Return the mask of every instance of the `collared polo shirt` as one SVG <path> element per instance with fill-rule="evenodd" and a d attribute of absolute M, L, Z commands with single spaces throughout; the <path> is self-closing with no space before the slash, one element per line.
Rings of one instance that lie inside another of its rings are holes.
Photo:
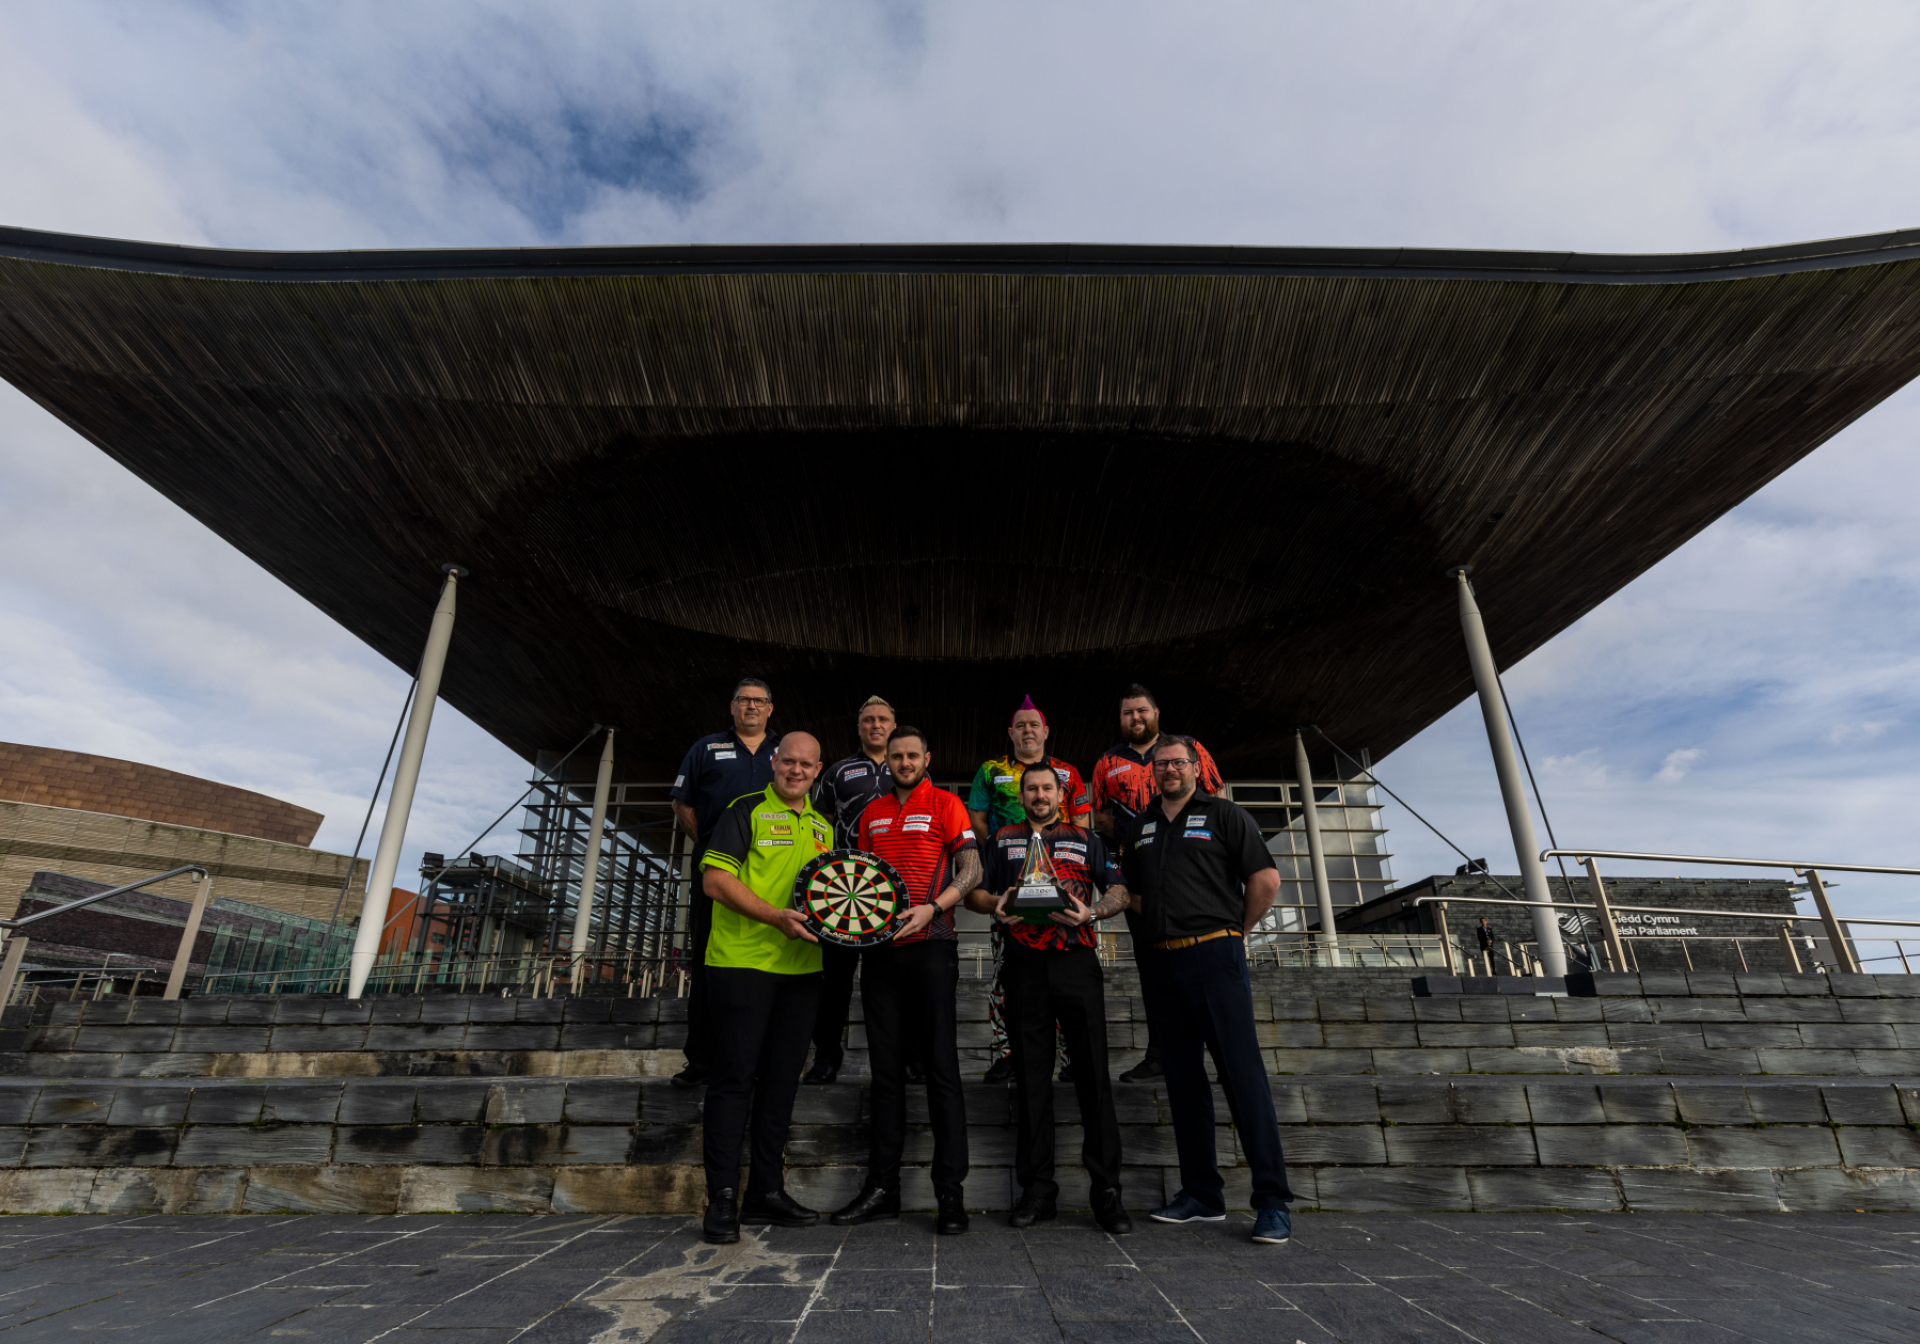
<path fill-rule="evenodd" d="M 1019 884 L 1029 849 L 1037 834 L 1046 846 L 1060 887 L 1090 905 L 1123 877 L 1101 838 L 1090 831 L 1066 822 L 1057 822 L 1038 833 L 1025 817 L 1017 824 L 1001 828 L 993 837 L 983 861 L 982 887 L 996 896 Z M 1098 920 L 1072 929 L 1049 921 L 1044 924 L 1014 923 L 1002 926 L 1016 947 L 1028 952 L 1062 951 L 1097 945 Z"/>
<path fill-rule="evenodd" d="M 805 864 L 834 847 L 831 823 L 804 798 L 797 808 L 783 801 L 770 784 L 761 793 L 738 799 L 723 812 L 710 837 L 701 867 L 719 869 L 739 878 L 754 894 L 776 908 L 791 908 L 795 881 Z M 749 969 L 781 974 L 809 974 L 823 969 L 819 944 L 787 937 L 779 929 L 746 916 L 715 900 L 705 963 L 710 967 Z"/>
<path fill-rule="evenodd" d="M 1253 874 L 1277 866 L 1250 814 L 1236 804 L 1198 790 L 1176 817 L 1169 821 L 1162 807 L 1153 805 L 1120 828 L 1121 860 L 1129 891 L 1142 897 L 1142 934 L 1152 941 L 1196 936 L 1245 925 L 1244 885 Z"/>
<path fill-rule="evenodd" d="M 1146 810 L 1158 797 L 1158 787 L 1153 777 L 1148 757 L 1123 741 L 1107 749 L 1094 765 L 1089 790 L 1091 809 L 1111 812 L 1117 835 L 1120 825 Z M 1225 785 L 1210 752 L 1195 741 L 1198 770 L 1197 790 L 1217 795 Z"/>
<path fill-rule="evenodd" d="M 982 763 L 971 783 L 967 803 L 968 809 L 986 814 L 990 834 L 1006 826 L 1025 823 L 1026 817 L 1019 795 L 1026 765 L 1010 754 Z M 1061 809 L 1063 816 L 1070 821 L 1086 817 L 1090 811 L 1086 786 L 1076 768 L 1064 761 L 1048 758 L 1060 780 L 1062 796 Z"/>
<path fill-rule="evenodd" d="M 961 853 L 978 848 L 967 812 L 958 797 L 923 778 L 902 804 L 892 788 L 871 802 L 861 815 L 857 833 L 858 847 L 885 859 L 901 874 L 912 906 L 931 904 L 951 882 L 952 860 Z M 884 946 L 922 941 L 957 941 L 952 911 L 939 912 L 924 932 L 910 939 L 896 938 Z"/>
<path fill-rule="evenodd" d="M 885 761 L 876 762 L 864 754 L 855 754 L 832 764 L 822 774 L 815 787 L 813 802 L 833 821 L 837 847 L 855 847 L 859 819 L 866 806 L 883 793 L 892 791 L 891 769 Z"/>
<path fill-rule="evenodd" d="M 732 730 L 703 737 L 694 743 L 685 756 L 669 795 L 673 800 L 692 807 L 697 821 L 696 846 L 704 847 L 725 809 L 735 800 L 768 787 L 772 781 L 771 758 L 779 738 L 768 732 L 756 750 L 749 751 Z"/>

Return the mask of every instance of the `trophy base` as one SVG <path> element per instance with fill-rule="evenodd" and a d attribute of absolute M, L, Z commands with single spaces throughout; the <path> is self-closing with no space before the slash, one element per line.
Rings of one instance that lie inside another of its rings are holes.
<path fill-rule="evenodd" d="M 1007 913 L 1023 922 L 1031 924 L 1045 924 L 1051 922 L 1048 917 L 1052 913 L 1069 909 L 1069 903 L 1056 887 L 1025 887 L 1018 889 L 1007 905 Z"/>

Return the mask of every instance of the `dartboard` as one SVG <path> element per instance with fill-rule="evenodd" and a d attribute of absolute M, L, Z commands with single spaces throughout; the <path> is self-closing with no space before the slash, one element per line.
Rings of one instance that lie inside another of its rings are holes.
<path fill-rule="evenodd" d="M 849 947 L 870 947 L 892 938 L 898 917 L 908 906 L 902 879 L 893 867 L 878 856 L 856 849 L 837 849 L 816 857 L 798 873 L 793 896 L 811 931 L 825 941 Z"/>

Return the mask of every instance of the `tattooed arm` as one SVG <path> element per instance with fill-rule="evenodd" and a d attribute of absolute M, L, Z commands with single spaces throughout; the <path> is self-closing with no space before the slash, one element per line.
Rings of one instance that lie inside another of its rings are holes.
<path fill-rule="evenodd" d="M 1119 883 L 1113 883 L 1092 907 L 1094 919 L 1106 919 L 1129 908 L 1131 897 L 1125 886 Z"/>
<path fill-rule="evenodd" d="M 983 870 L 979 852 L 976 848 L 968 848 L 953 857 L 949 884 L 936 897 L 934 903 L 944 910 L 951 910 L 961 904 L 968 894 L 980 886 Z"/>

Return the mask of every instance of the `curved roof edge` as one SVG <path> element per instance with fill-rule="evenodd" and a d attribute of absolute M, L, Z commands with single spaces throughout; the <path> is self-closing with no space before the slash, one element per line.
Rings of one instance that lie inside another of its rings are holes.
<path fill-rule="evenodd" d="M 1188 246 L 1077 244 L 858 244 L 623 246 L 286 252 L 224 249 L 119 240 L 0 227 L 0 257 L 126 271 L 221 279 L 320 281 L 735 274 L 1016 274 L 1073 276 L 1244 275 L 1507 280 L 1618 284 L 1662 283 L 1741 278 L 1920 259 L 1920 229 L 1721 252 L 1669 254 L 1603 254 L 1399 248 Z"/>

